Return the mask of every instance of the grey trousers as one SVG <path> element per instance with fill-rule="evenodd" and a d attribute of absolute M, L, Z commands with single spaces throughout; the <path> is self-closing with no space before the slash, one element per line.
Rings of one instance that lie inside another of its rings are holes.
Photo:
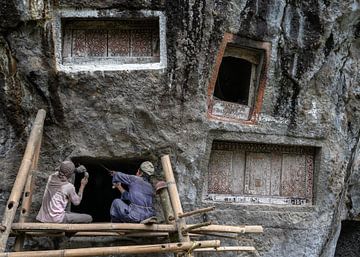
<path fill-rule="evenodd" d="M 63 220 L 62 223 L 90 223 L 92 222 L 92 218 L 91 216 L 87 214 L 75 213 L 70 212 L 66 212 Z"/>

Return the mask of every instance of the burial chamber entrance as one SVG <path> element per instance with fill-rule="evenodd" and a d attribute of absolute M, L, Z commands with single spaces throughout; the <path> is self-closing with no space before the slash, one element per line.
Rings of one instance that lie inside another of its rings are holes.
<path fill-rule="evenodd" d="M 348 220 L 346 220 L 341 222 L 341 231 L 338 239 L 335 253 L 334 257 L 356 257 L 360 256 L 360 221 Z"/>
<path fill-rule="evenodd" d="M 116 198 L 119 198 L 121 195 L 119 191 L 112 188 L 112 178 L 109 174 L 109 170 L 121 171 L 127 174 L 135 175 L 138 168 L 144 160 L 142 159 L 110 159 L 86 157 L 74 157 L 70 159 L 75 163 L 76 166 L 81 165 L 85 166 L 89 175 L 89 181 L 85 188 L 81 203 L 77 206 L 71 204 L 70 211 L 74 212 L 90 214 L 93 218 L 93 222 L 110 222 L 110 209 L 112 201 Z M 74 184 L 77 192 L 80 186 L 81 179 L 84 177 L 84 174 L 75 174 Z"/>

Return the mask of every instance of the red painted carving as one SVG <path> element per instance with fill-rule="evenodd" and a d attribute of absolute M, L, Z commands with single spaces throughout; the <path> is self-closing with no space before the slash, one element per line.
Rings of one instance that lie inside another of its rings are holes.
<path fill-rule="evenodd" d="M 130 54 L 130 34 L 129 30 L 110 30 L 108 36 L 108 50 L 109 56 L 129 56 Z"/>
<path fill-rule="evenodd" d="M 150 30 L 133 30 L 131 33 L 131 44 L 132 50 L 131 48 L 132 53 L 131 55 L 135 57 L 144 56 L 151 56 L 152 54 L 152 31 Z"/>
<path fill-rule="evenodd" d="M 99 57 L 107 56 L 107 31 L 105 30 L 86 30 L 86 36 L 87 52 L 88 56 Z"/>
<path fill-rule="evenodd" d="M 78 57 L 82 57 L 86 55 L 86 40 L 85 31 L 83 30 L 73 30 L 72 33 L 73 38 L 72 43 L 72 56 Z"/>

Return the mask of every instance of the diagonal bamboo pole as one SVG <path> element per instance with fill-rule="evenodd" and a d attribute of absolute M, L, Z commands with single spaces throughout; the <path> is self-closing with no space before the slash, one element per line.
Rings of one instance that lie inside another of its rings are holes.
<path fill-rule="evenodd" d="M 185 229 L 186 229 L 186 221 L 184 218 L 180 218 L 179 215 L 183 214 L 183 211 L 178 191 L 173 172 L 169 155 L 165 155 L 161 157 L 161 161 L 165 177 L 167 184 L 168 191 L 172 207 L 174 214 L 176 225 L 178 232 L 178 236 L 180 241 L 183 242 L 190 242 L 190 238 L 189 235 Z M 189 252 L 187 253 L 187 257 L 193 257 L 192 249 L 189 249 Z"/>
<path fill-rule="evenodd" d="M 179 217 L 180 214 L 183 214 L 183 211 L 176 184 L 171 164 L 169 155 L 165 155 L 161 157 L 161 160 L 165 176 L 166 181 L 168 185 L 168 189 L 171 202 L 174 212 L 174 214 L 176 222 L 178 229 L 179 238 L 181 242 L 186 242 L 190 241 L 190 239 L 187 233 L 182 233 L 182 231 L 186 228 L 186 224 L 185 219 Z"/>
<path fill-rule="evenodd" d="M 185 217 L 186 217 L 199 214 L 206 212 L 213 211 L 215 208 L 215 206 L 211 206 L 213 207 L 208 207 L 204 208 L 191 211 L 184 213 L 179 215 L 180 218 Z"/>
<path fill-rule="evenodd" d="M 16 178 L 9 198 L 7 203 L 2 222 L 2 226 L 5 226 L 5 230 L 0 232 L 0 252 L 4 252 L 6 248 L 7 241 L 10 233 L 12 223 L 14 219 L 21 195 L 28 177 L 29 172 L 31 168 L 32 160 L 38 143 L 42 136 L 43 126 L 46 114 L 45 110 L 40 109 L 38 112 L 34 123 L 29 137 L 24 155 Z"/>
<path fill-rule="evenodd" d="M 64 257 L 79 257 L 100 256 L 122 254 L 137 254 L 158 253 L 179 252 L 183 252 L 195 247 L 198 249 L 203 248 L 215 248 L 220 246 L 220 240 L 210 240 L 208 241 L 197 241 L 191 242 L 173 243 L 153 245 L 122 246 L 114 247 L 101 247 L 87 248 L 73 249 L 57 250 L 25 252 L 0 253 L 0 257 Z"/>
<path fill-rule="evenodd" d="M 19 222 L 27 222 L 30 211 L 32 200 L 34 186 L 34 180 L 33 173 L 37 168 L 40 154 L 41 142 L 41 137 L 39 141 L 37 144 L 35 152 L 33 156 L 31 169 L 28 175 L 28 177 L 23 194 L 21 211 L 20 214 Z M 15 245 L 14 247 L 15 251 L 20 251 L 23 249 L 23 245 L 25 240 L 25 235 L 23 234 L 16 237 Z"/>

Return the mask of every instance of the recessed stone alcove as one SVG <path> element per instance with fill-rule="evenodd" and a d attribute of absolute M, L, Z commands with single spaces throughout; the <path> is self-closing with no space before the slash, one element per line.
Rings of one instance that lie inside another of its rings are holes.
<path fill-rule="evenodd" d="M 255 143 L 248 143 L 224 141 L 214 141 L 212 145 L 208 168 L 207 191 L 205 199 L 215 202 L 225 202 L 259 204 L 298 205 L 313 205 L 314 175 L 316 171 L 319 153 L 319 148 L 310 146 L 302 146 Z"/>
<path fill-rule="evenodd" d="M 74 212 L 86 213 L 92 215 L 94 222 L 109 222 L 110 220 L 109 210 L 112 202 L 115 198 L 120 197 L 120 193 L 112 188 L 112 178 L 106 169 L 120 171 L 129 174 L 135 175 L 136 172 L 143 159 L 109 159 L 103 158 L 81 157 L 73 157 L 72 160 L 76 165 L 83 165 L 86 167 L 89 174 L 89 181 L 85 189 L 81 204 L 77 206 L 71 205 L 71 211 Z M 79 187 L 81 179 L 83 178 L 83 174 L 75 174 L 75 187 L 77 191 Z"/>

